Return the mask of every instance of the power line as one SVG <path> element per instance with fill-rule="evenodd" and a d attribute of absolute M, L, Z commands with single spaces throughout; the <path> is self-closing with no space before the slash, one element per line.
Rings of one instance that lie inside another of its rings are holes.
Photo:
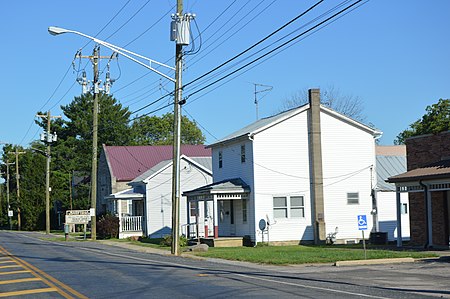
<path fill-rule="evenodd" d="M 309 12 L 323 2 L 325 0 L 321 0 L 300 14 L 290 21 L 262 39 L 245 50 L 231 58 L 226 61 L 218 66 L 209 71 L 184 85 L 184 88 L 203 78 L 208 75 L 227 64 L 248 52 L 252 49 L 259 45 L 271 37 L 291 24 Z"/>
<path fill-rule="evenodd" d="M 247 67 L 267 56 L 282 48 L 287 45 L 315 29 L 344 12 L 363 0 L 358 0 L 358 1 L 348 6 L 337 13 L 328 18 L 321 22 L 306 30 L 278 46 L 264 54 L 255 59 L 251 61 L 239 68 L 222 77 L 207 85 L 189 94 L 187 98 L 200 92 L 212 86 Z M 185 86 L 190 84 L 192 81 L 185 85 Z"/>

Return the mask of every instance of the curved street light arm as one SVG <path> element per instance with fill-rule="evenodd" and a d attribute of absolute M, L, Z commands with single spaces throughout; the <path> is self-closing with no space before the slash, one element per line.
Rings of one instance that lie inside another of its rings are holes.
<path fill-rule="evenodd" d="M 89 39 L 120 54 L 137 63 L 152 71 L 169 80 L 175 83 L 175 79 L 174 79 L 152 67 L 152 63 L 169 69 L 174 71 L 175 68 L 159 62 L 144 56 L 122 48 L 88 35 L 77 31 L 62 28 L 58 27 L 50 26 L 47 31 L 52 35 L 57 35 L 65 33 L 71 33 L 79 35 Z M 137 57 L 148 62 L 148 64 L 141 61 L 134 57 Z"/>

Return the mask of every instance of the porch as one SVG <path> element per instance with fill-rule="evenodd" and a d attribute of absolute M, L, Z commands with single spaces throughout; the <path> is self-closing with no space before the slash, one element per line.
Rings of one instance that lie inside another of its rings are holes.
<path fill-rule="evenodd" d="M 402 225 L 401 218 L 401 212 L 400 193 L 405 192 L 410 193 L 410 214 L 411 240 L 413 244 L 420 245 L 426 248 L 444 248 L 448 250 L 450 243 L 450 160 L 443 160 L 418 168 L 390 178 L 387 181 L 396 185 L 397 202 L 397 246 L 402 248 L 402 242 L 401 229 Z"/>
<path fill-rule="evenodd" d="M 144 209 L 144 195 L 139 193 L 134 193 L 132 188 L 112 194 L 106 198 L 110 200 L 113 214 L 114 213 L 119 219 L 119 239 L 122 239 L 130 237 L 139 237 L 143 236 L 144 232 L 143 226 L 145 219 L 143 215 Z"/>
<path fill-rule="evenodd" d="M 195 239 L 212 247 L 243 246 L 243 236 L 248 234 L 248 232 L 244 234 L 242 227 L 237 225 L 237 219 L 239 219 L 239 223 L 245 223 L 247 226 L 247 208 L 250 189 L 248 185 L 240 179 L 231 179 L 204 186 L 191 191 L 184 192 L 183 195 L 187 197 L 187 223 L 181 231 L 190 239 Z"/>

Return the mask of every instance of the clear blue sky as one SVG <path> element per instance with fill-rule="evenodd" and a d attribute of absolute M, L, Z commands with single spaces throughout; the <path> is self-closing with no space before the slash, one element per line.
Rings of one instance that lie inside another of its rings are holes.
<path fill-rule="evenodd" d="M 278 111 L 284 100 L 297 91 L 310 88 L 334 86 L 344 94 L 356 96 L 362 99 L 367 120 L 385 133 L 380 144 L 391 144 L 397 134 L 424 114 L 426 106 L 437 102 L 439 98 L 450 98 L 450 0 L 421 1 L 407 0 L 372 0 L 319 31 L 252 68 L 230 81 L 226 80 L 189 98 L 185 109 L 200 125 L 207 129 L 206 136 L 210 143 L 254 121 L 253 82 L 273 86 L 273 90 L 260 100 L 259 114 L 262 118 Z M 170 13 L 175 12 L 175 0 L 131 1 L 125 6 L 126 1 L 17 1 L 1 1 L 0 29 L 2 34 L 0 83 L 2 92 L 0 127 L 0 141 L 27 146 L 41 131 L 33 122 L 37 111 L 51 109 L 53 116 L 61 113 L 59 106 L 69 104 L 82 91 L 78 84 L 73 85 L 77 74 L 72 69 L 64 76 L 71 65 L 75 52 L 82 47 L 84 56 L 92 53 L 93 44 L 79 36 L 71 34 L 52 36 L 47 33 L 47 26 L 61 26 L 94 36 L 107 24 L 98 37 L 159 61 L 174 65 L 174 43 L 169 40 Z M 197 14 L 197 23 L 202 35 L 202 47 L 198 54 L 187 57 L 183 81 L 187 83 L 258 41 L 312 5 L 315 1 L 270 0 L 204 1 L 185 1 L 185 11 Z M 113 95 L 133 111 L 157 99 L 173 88 L 173 84 L 152 73 L 134 83 L 129 84 L 149 71 L 120 57 L 120 71 L 115 61 L 111 65 L 111 77 L 120 77 L 112 88 Z M 283 31 L 278 38 L 296 29 L 336 5 L 339 1 L 325 1 L 318 8 Z M 85 67 L 87 61 L 75 61 L 75 68 Z M 89 63 L 86 67 L 88 78 L 92 79 L 92 69 Z M 156 105 L 143 110 L 141 115 L 161 106 Z M 197 88 L 190 88 L 185 91 L 186 96 Z M 111 53 L 106 49 L 102 49 L 103 56 Z M 169 112 L 172 108 L 167 108 L 157 113 Z M 193 27 L 194 36 L 198 36 L 198 31 Z M 165 98 L 159 105 L 169 103 Z M 104 70 L 105 60 L 99 69 Z M 239 67 L 245 63 L 237 60 Z M 197 38 L 196 47 L 201 43 Z"/>

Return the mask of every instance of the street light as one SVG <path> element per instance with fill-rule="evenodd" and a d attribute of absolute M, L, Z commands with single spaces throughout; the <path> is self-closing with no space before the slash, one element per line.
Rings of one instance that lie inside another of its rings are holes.
<path fill-rule="evenodd" d="M 67 33 L 71 33 L 79 35 L 89 39 L 122 55 L 148 69 L 175 83 L 174 90 L 174 133 L 173 156 L 172 202 L 172 244 L 171 253 L 178 256 L 180 252 L 179 245 L 179 205 L 181 195 L 180 188 L 180 144 L 181 118 L 180 107 L 182 103 L 182 59 L 183 55 L 182 50 L 182 46 L 187 45 L 185 37 L 189 36 L 189 32 L 184 32 L 184 35 L 177 35 L 183 38 L 176 39 L 176 53 L 175 57 L 176 67 L 174 68 L 141 55 L 77 31 L 52 26 L 48 28 L 49 34 L 56 35 Z M 186 24 L 195 16 L 188 14 L 182 16 L 182 0 L 177 0 L 177 14 L 173 16 L 173 24 L 180 25 L 174 27 L 178 30 L 189 30 L 189 26 L 181 26 L 181 24 Z M 153 68 L 152 63 L 175 71 L 175 79 Z M 94 162 L 92 167 L 94 168 Z"/>

